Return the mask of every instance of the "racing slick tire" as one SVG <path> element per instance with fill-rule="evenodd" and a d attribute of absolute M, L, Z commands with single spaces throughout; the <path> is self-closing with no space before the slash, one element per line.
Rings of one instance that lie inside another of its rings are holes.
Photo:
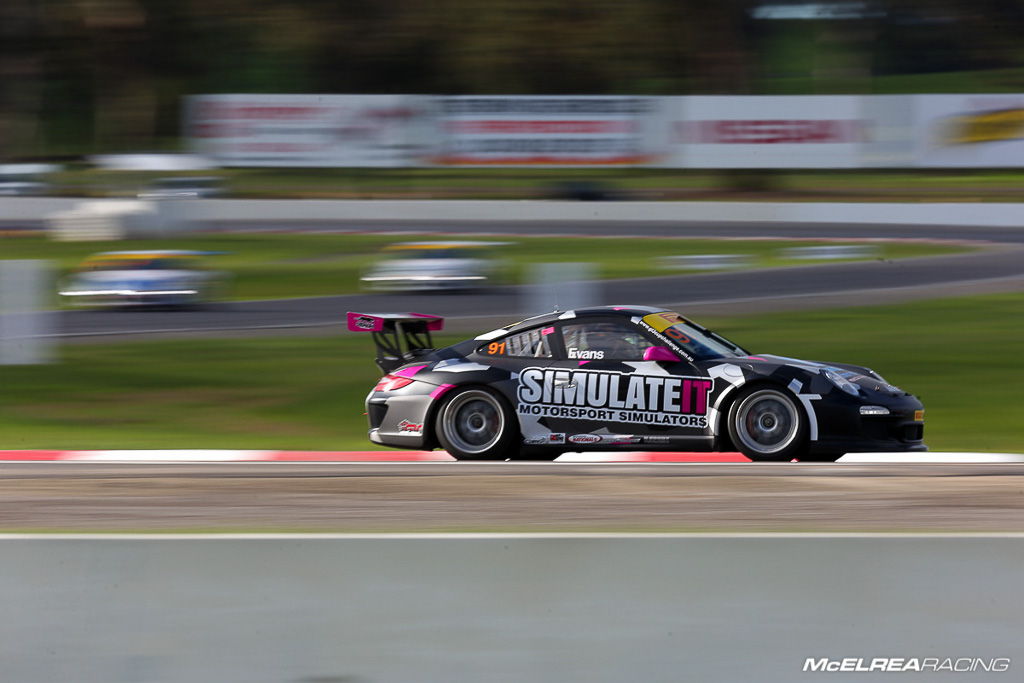
<path fill-rule="evenodd" d="M 457 460 L 491 460 L 511 458 L 518 454 L 519 430 L 515 415 L 504 399 L 494 391 L 484 387 L 468 387 L 451 393 L 438 411 L 435 423 L 435 434 L 442 447 Z"/>
<path fill-rule="evenodd" d="M 789 461 L 807 453 L 808 422 L 804 412 L 789 392 L 778 388 L 762 385 L 749 388 L 738 396 L 730 408 L 728 419 L 728 429 L 733 445 L 752 461 Z"/>

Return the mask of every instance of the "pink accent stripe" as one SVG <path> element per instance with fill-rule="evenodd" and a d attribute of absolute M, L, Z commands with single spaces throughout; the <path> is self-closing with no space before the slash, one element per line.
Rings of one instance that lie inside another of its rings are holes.
<path fill-rule="evenodd" d="M 411 366 L 395 372 L 390 374 L 396 376 L 410 378 L 419 372 L 428 365 L 424 364 L 422 365 Z"/>
<path fill-rule="evenodd" d="M 439 386 L 431 392 L 430 397 L 435 400 L 439 398 L 445 394 L 457 385 L 451 384 L 444 384 Z"/>
<path fill-rule="evenodd" d="M 443 451 L 353 451 L 218 451 L 219 457 L 215 460 L 210 460 L 209 451 L 197 451 L 194 460 L 181 456 L 188 451 L 172 450 L 174 462 L 264 462 L 268 461 L 287 462 L 401 462 L 454 461 L 453 457 Z M 624 451 L 578 454 L 570 459 L 576 462 L 693 462 L 698 463 L 751 462 L 739 453 L 672 452 L 646 452 Z M 116 451 L 4 450 L 0 450 L 0 461 L 40 462 L 45 461 L 85 461 L 90 462 L 119 461 Z M 146 451 L 150 456 L 145 461 L 154 462 L 159 461 L 160 450 Z M 95 457 L 99 452 L 109 456 L 101 460 Z M 234 452 L 238 456 L 230 457 Z"/>
<path fill-rule="evenodd" d="M 456 461 L 453 457 L 443 451 L 363 451 L 341 452 L 306 451 L 280 451 L 272 456 L 270 460 L 284 462 L 411 462 L 434 461 Z"/>
<path fill-rule="evenodd" d="M 63 459 L 65 451 L 53 450 L 6 450 L 0 452 L 0 460 L 5 461 L 50 461 Z"/>
<path fill-rule="evenodd" d="M 443 451 L 350 451 L 346 452 L 314 451 L 216 451 L 217 458 L 210 458 L 210 451 L 195 450 L 194 459 L 184 456 L 189 451 L 166 451 L 168 459 L 177 462 L 265 462 L 270 461 L 293 462 L 407 462 L 430 461 L 454 461 L 453 457 Z M 89 462 L 122 461 L 118 456 L 119 451 L 104 451 L 0 450 L 0 461 L 38 462 L 43 461 L 80 461 Z M 156 462 L 160 460 L 161 450 L 146 451 L 146 460 L 128 459 L 137 462 Z M 135 454 L 139 452 L 122 451 Z"/>

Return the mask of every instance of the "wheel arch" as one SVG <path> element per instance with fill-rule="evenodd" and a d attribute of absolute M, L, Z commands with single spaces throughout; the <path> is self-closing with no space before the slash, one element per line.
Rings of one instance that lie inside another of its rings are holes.
<path fill-rule="evenodd" d="M 808 413 L 799 398 L 788 386 L 781 383 L 765 377 L 760 377 L 749 381 L 733 385 L 723 395 L 721 404 L 716 407 L 716 424 L 713 425 L 715 450 L 719 452 L 738 450 L 729 433 L 728 424 L 729 415 L 738 397 L 752 391 L 762 388 L 776 389 L 785 393 L 791 397 L 798 408 L 802 411 L 809 421 L 812 417 Z"/>
<path fill-rule="evenodd" d="M 431 393 L 432 399 L 424 418 L 424 449 L 429 450 L 437 449 L 442 447 L 436 433 L 436 419 L 439 411 L 453 392 L 471 389 L 483 389 L 493 392 L 502 400 L 509 404 L 511 410 L 515 415 L 515 407 L 504 393 L 480 381 L 469 380 L 464 382 L 440 385 Z M 521 431 L 517 418 L 514 424 L 516 430 Z"/>

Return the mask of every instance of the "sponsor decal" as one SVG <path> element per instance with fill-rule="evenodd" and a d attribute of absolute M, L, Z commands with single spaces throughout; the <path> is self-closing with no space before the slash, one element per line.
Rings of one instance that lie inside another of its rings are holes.
<path fill-rule="evenodd" d="M 421 434 L 423 429 L 422 423 L 413 423 L 406 420 L 403 420 L 398 424 L 399 432 L 405 432 L 413 434 Z"/>
<path fill-rule="evenodd" d="M 566 440 L 566 436 L 565 433 L 551 433 L 528 437 L 524 439 L 524 444 L 529 445 L 557 445 L 564 444 Z"/>
<path fill-rule="evenodd" d="M 375 326 L 375 319 L 371 317 L 367 316 L 360 316 L 354 319 L 355 325 L 359 328 L 365 330 L 373 330 Z"/>
<path fill-rule="evenodd" d="M 644 316 L 642 320 L 657 332 L 662 332 L 672 325 L 686 322 L 684 318 L 677 313 L 673 312 L 659 312 Z"/>
<path fill-rule="evenodd" d="M 641 443 L 641 438 L 637 436 L 617 434 L 612 435 L 601 435 L 600 438 L 602 444 L 615 445 L 623 445 Z"/>
<path fill-rule="evenodd" d="M 519 414 L 526 415 L 611 422 L 652 424 L 703 429 L 707 424 L 708 397 L 713 387 L 713 379 L 700 377 L 654 376 L 606 371 L 558 369 L 531 367 L 520 372 L 517 393 Z"/>
<path fill-rule="evenodd" d="M 685 143 L 706 144 L 821 144 L 854 143 L 863 141 L 863 122 L 858 120 L 840 119 L 827 120 L 777 119 L 761 119 L 757 120 L 699 120 L 676 123 L 677 139 Z"/>
<path fill-rule="evenodd" d="M 604 358 L 605 352 L 600 350 L 581 350 L 571 346 L 568 350 L 568 357 L 571 359 L 577 359 L 598 360 Z"/>
<path fill-rule="evenodd" d="M 662 445 L 670 443 L 670 438 L 667 436 L 646 436 L 641 440 L 646 444 L 660 444 Z"/>
<path fill-rule="evenodd" d="M 568 438 L 569 443 L 576 444 L 594 444 L 602 441 L 602 437 L 594 434 L 576 434 L 569 437 Z"/>
<path fill-rule="evenodd" d="M 498 96 L 441 98 L 440 144 L 432 161 L 442 164 L 504 164 L 611 165 L 644 163 L 655 158 L 658 151 L 643 134 L 657 100 L 647 97 L 611 96 Z"/>
<path fill-rule="evenodd" d="M 1001 110 L 987 111 L 951 117 L 947 119 L 940 133 L 940 145 L 959 145 L 1006 141 L 1024 138 L 1024 108 L 1011 108 Z"/>
<path fill-rule="evenodd" d="M 677 313 L 665 312 L 663 313 L 651 314 L 640 320 L 639 326 L 648 331 L 664 339 L 670 339 L 678 343 L 673 348 L 685 359 L 693 363 L 694 359 L 680 344 L 690 343 L 690 338 L 680 331 L 670 326 L 679 323 L 688 322 Z"/>

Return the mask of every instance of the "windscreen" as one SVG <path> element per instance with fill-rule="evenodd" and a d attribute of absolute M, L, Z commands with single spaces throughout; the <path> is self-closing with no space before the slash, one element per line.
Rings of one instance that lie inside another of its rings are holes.
<path fill-rule="evenodd" d="M 643 321 L 662 334 L 671 339 L 682 348 L 695 360 L 702 360 L 726 357 L 744 356 L 748 354 L 740 347 L 720 336 L 687 320 L 677 313 L 671 312 L 663 312 L 644 316 Z"/>

